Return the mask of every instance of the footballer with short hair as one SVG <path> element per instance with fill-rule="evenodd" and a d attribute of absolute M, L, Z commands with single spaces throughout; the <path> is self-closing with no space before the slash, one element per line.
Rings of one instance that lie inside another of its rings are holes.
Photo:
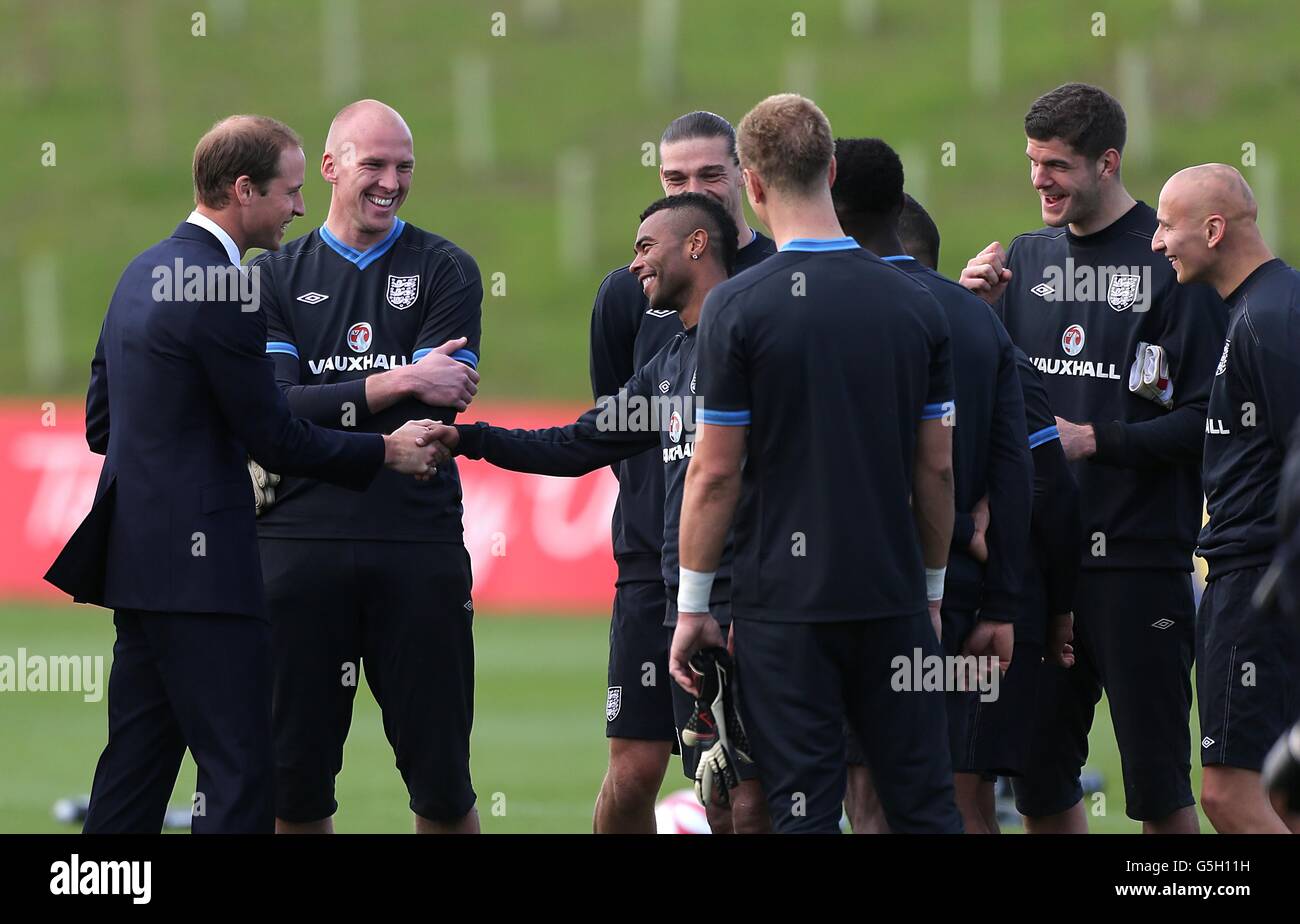
<path fill-rule="evenodd" d="M 831 194 L 842 228 L 862 246 L 924 286 L 941 304 L 951 332 L 951 351 L 956 402 L 961 411 L 953 430 L 955 524 L 941 606 L 931 608 L 946 654 L 960 657 L 972 633 L 1002 633 L 1013 637 L 1026 559 L 1030 521 L 1032 470 L 1024 407 L 1013 344 L 993 311 L 963 287 L 926 266 L 906 252 L 897 229 L 904 206 L 904 169 L 897 152 L 880 138 L 857 138 L 836 140 L 836 178 Z M 948 737 L 958 807 L 967 833 L 988 832 L 977 798 L 982 789 L 980 769 L 973 765 L 970 741 L 978 728 L 979 694 L 973 690 L 945 690 Z M 857 739 L 850 731 L 846 747 L 850 777 L 869 777 L 867 762 Z M 982 506 L 998 527 L 977 537 L 975 513 Z M 864 779 L 851 781 L 849 807 L 856 810 L 862 807 Z M 1029 659 L 1042 659 L 1041 647 L 1021 652 Z M 851 820 L 868 827 L 872 819 L 851 814 Z"/>
<path fill-rule="evenodd" d="M 1152 249 L 1169 260 L 1180 281 L 1212 285 L 1230 308 L 1229 328 L 1211 387 L 1205 433 L 1204 476 L 1208 521 L 1198 536 L 1198 553 L 1209 566 L 1196 624 L 1196 682 L 1201 734 L 1202 808 L 1219 833 L 1289 833 L 1288 825 L 1269 802 L 1259 776 L 1267 753 L 1300 709 L 1300 624 L 1255 606 L 1255 595 L 1279 545 L 1278 508 L 1287 441 L 1300 418 L 1300 273 L 1274 255 L 1259 230 L 1254 194 L 1237 169 L 1218 163 L 1182 169 L 1167 181 L 1160 194 Z M 1254 683 L 1242 682 L 1242 667 L 1251 664 Z"/>
<path fill-rule="evenodd" d="M 567 426 L 526 430 L 497 428 L 485 423 L 435 429 L 434 435 L 457 453 L 515 471 L 573 477 L 650 452 L 665 484 L 665 503 L 661 510 L 663 544 L 660 581 L 665 583 L 668 601 L 658 620 L 661 643 L 666 648 L 675 625 L 678 566 L 678 526 L 684 481 L 693 455 L 697 398 L 696 339 L 698 317 L 707 293 L 733 270 L 737 253 L 735 223 L 726 207 L 707 195 L 687 192 L 660 199 L 643 211 L 635 242 L 636 257 L 626 272 L 638 281 L 652 309 L 673 311 L 684 328 L 621 387 Z M 761 833 L 767 830 L 767 812 L 754 765 L 742 746 L 723 755 L 734 776 L 712 773 L 717 753 L 696 742 L 691 718 L 696 706 L 694 698 L 672 684 L 672 724 L 678 736 L 685 776 L 697 783 L 713 833 Z M 711 616 L 722 627 L 730 626 L 729 554 L 725 554 L 709 605 Z M 708 790 L 718 797 L 703 798 Z"/>
<path fill-rule="evenodd" d="M 612 523 L 613 544 L 618 573 L 611 619 L 605 716 L 610 760 L 595 804 L 593 827 L 596 833 L 654 833 L 654 804 L 676 742 L 671 684 L 666 680 L 668 649 L 663 630 L 666 602 L 662 572 L 665 496 L 663 467 L 652 450 L 615 464 L 620 489 Z M 737 271 L 753 266 L 776 251 L 772 241 L 748 225 L 743 207 L 734 129 L 724 117 L 701 109 L 678 117 L 665 128 L 659 144 L 661 186 L 666 196 L 690 192 L 711 197 L 729 213 L 738 232 Z M 607 274 L 595 296 L 590 325 L 590 376 L 594 399 L 614 394 L 684 328 L 677 311 L 650 305 L 640 283 L 624 263 Z M 655 683 L 646 686 L 642 681 L 645 664 L 653 664 Z"/>
<path fill-rule="evenodd" d="M 1127 120 L 1119 102 L 1099 87 L 1070 82 L 1035 99 L 1024 118 L 1030 174 L 1046 227 L 1018 236 L 1006 252 L 996 241 L 967 263 L 960 282 L 995 306 L 1013 340 L 1044 374 L 1063 449 L 1079 481 L 1086 539 L 1074 611 L 1074 667 L 1045 666 L 1040 708 L 1046 711 L 1024 775 L 1012 783 L 1028 832 L 1085 833 L 1087 828 L 1080 781 L 1095 706 L 1106 690 L 1121 756 L 1127 811 L 1149 833 L 1195 833 L 1198 827 L 1191 788 L 1189 719 L 1194 632 L 1191 556 L 1201 518 L 1200 462 L 1207 402 L 1226 327 L 1226 308 L 1210 287 L 1179 284 L 1168 262 L 1150 253 L 1156 212 L 1129 194 L 1120 175 Z"/>
<path fill-rule="evenodd" d="M 259 536 L 273 641 L 277 832 L 329 833 L 337 806 L 334 793 L 360 672 L 363 668 L 408 792 L 417 833 L 477 833 L 479 826 L 469 768 L 474 682 L 470 561 L 463 540 L 460 482 L 453 462 L 422 483 L 379 477 L 365 493 L 350 493 L 314 480 L 284 477 L 276 501 L 259 517 Z M 332 189 L 329 212 L 323 225 L 253 264 L 263 273 L 267 343 L 279 383 L 294 413 L 333 428 L 383 432 L 410 416 L 449 421 L 473 399 L 478 377 L 482 284 L 476 261 L 455 243 L 396 217 L 409 192 L 414 166 L 413 136 L 399 113 L 379 101 L 365 100 L 343 107 L 331 124 L 320 169 Z"/>
<path fill-rule="evenodd" d="M 927 599 L 940 599 L 953 522 L 951 429 L 942 418 L 954 398 L 947 322 L 930 292 L 844 235 L 830 195 L 836 169 L 830 123 L 814 103 L 793 93 L 766 98 L 746 115 L 737 134 L 748 200 L 779 244 L 778 254 L 712 289 L 700 317 L 698 432 L 681 508 L 678 619 L 671 656 L 673 678 L 694 693 L 699 688 L 689 662 L 698 650 L 723 644 L 720 630 L 707 613 L 734 519 L 731 598 L 741 711 L 776 832 L 838 833 L 846 782 L 842 730 L 845 718 L 863 742 L 891 831 L 959 833 L 941 691 L 895 692 L 889 665 L 897 655 L 917 651 L 938 656 L 940 646 L 927 611 Z"/>

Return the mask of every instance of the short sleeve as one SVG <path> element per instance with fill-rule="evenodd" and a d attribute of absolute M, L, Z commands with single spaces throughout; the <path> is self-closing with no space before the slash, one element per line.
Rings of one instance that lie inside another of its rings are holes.
<path fill-rule="evenodd" d="M 424 305 L 424 315 L 412 358 L 414 362 L 447 341 L 463 337 L 467 339 L 465 346 L 452 354 L 453 358 L 476 368 L 480 363 L 481 315 L 483 294 L 482 281 L 476 261 L 466 252 L 454 246 L 434 252 L 440 257 L 438 269 L 433 275 Z"/>
<path fill-rule="evenodd" d="M 751 422 L 751 399 L 747 373 L 748 369 L 741 314 L 734 300 L 719 297 L 716 288 L 707 296 L 701 312 L 698 352 L 699 391 L 702 405 L 696 417 L 698 423 L 723 426 L 748 426 Z"/>

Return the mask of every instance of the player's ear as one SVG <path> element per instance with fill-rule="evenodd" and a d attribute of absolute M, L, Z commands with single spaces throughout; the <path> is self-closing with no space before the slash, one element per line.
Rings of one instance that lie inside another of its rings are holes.
<path fill-rule="evenodd" d="M 323 179 L 332 184 L 336 182 L 337 178 L 337 171 L 334 157 L 330 152 L 326 151 L 322 155 L 320 170 Z"/>
<path fill-rule="evenodd" d="M 827 183 L 828 187 L 833 187 L 837 173 L 837 164 L 835 156 L 833 154 L 829 164 Z"/>
<path fill-rule="evenodd" d="M 1100 174 L 1101 177 L 1113 176 L 1118 175 L 1121 157 L 1118 150 L 1111 148 L 1104 152 L 1101 157 L 1100 162 L 1101 169 Z"/>
<path fill-rule="evenodd" d="M 1207 247 L 1214 248 L 1220 244 L 1223 238 L 1226 227 L 1226 222 L 1222 215 L 1212 214 L 1205 220 L 1204 230 L 1206 238 Z"/>

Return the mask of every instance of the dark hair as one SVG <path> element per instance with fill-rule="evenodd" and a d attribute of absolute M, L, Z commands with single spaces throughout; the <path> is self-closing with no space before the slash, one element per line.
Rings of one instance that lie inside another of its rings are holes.
<path fill-rule="evenodd" d="M 940 235 L 936 225 L 926 210 L 909 194 L 904 193 L 903 208 L 897 223 L 898 234 L 906 253 L 931 268 L 937 270 L 940 248 Z"/>
<path fill-rule="evenodd" d="M 836 177 L 831 192 L 837 212 L 852 216 L 860 216 L 876 221 L 890 217 L 901 207 L 904 183 L 904 173 L 901 159 L 891 146 L 879 138 L 856 138 L 852 139 L 837 139 L 835 143 Z"/>
<path fill-rule="evenodd" d="M 1024 118 L 1025 134 L 1031 139 L 1039 141 L 1062 140 L 1083 156 L 1095 160 L 1111 147 L 1122 153 L 1126 140 L 1126 118 L 1123 108 L 1116 99 L 1098 87 L 1081 83 L 1067 83 L 1041 96 L 1030 107 Z"/>
<path fill-rule="evenodd" d="M 196 203 L 212 208 L 221 208 L 227 204 L 229 186 L 242 176 L 247 175 L 262 195 L 266 194 L 269 183 L 279 175 L 281 152 L 288 147 L 301 147 L 301 139 L 291 128 L 275 119 L 256 115 L 236 115 L 217 122 L 198 142 L 193 156 L 193 179 Z"/>
<path fill-rule="evenodd" d="M 739 164 L 734 127 L 724 118 L 712 112 L 700 110 L 680 116 L 672 121 L 665 129 L 660 140 L 661 145 L 697 138 L 722 138 L 726 140 L 728 150 L 735 164 Z"/>
<path fill-rule="evenodd" d="M 735 221 L 725 208 L 713 198 L 699 193 L 687 192 L 656 200 L 641 213 L 640 218 L 642 222 L 655 213 L 666 210 L 691 210 L 696 213 L 690 220 L 703 219 L 699 225 L 708 235 L 710 246 L 716 245 L 716 255 L 729 277 L 734 271 L 738 246 L 738 231 Z"/>

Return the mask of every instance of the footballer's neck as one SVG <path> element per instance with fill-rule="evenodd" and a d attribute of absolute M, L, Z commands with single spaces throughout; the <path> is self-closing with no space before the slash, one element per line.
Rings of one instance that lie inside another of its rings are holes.
<path fill-rule="evenodd" d="M 743 208 L 741 208 L 738 214 L 733 214 L 732 216 L 736 223 L 738 233 L 737 238 L 738 244 L 738 248 L 742 249 L 756 239 L 756 231 L 748 225 L 745 217 Z"/>
<path fill-rule="evenodd" d="M 1070 222 L 1069 227 L 1070 232 L 1077 237 L 1091 235 L 1108 227 L 1125 215 L 1136 203 L 1136 199 L 1129 194 L 1121 182 L 1117 181 L 1105 184 L 1099 206 L 1095 211 L 1080 222 Z"/>
<path fill-rule="evenodd" d="M 378 230 L 360 228 L 356 223 L 345 216 L 332 199 L 329 213 L 324 224 L 333 236 L 347 246 L 363 252 L 383 240 L 392 230 L 392 221 L 388 226 Z M 396 222 L 396 214 L 392 220 Z"/>
<path fill-rule="evenodd" d="M 794 239 L 831 239 L 845 236 L 833 206 L 828 187 L 811 196 L 768 197 L 766 220 L 779 250 Z"/>
<path fill-rule="evenodd" d="M 724 281 L 727 277 L 719 268 L 716 272 L 711 269 L 707 271 L 702 270 L 701 276 L 692 287 L 685 306 L 679 312 L 679 318 L 685 330 L 690 330 L 698 324 L 704 301 L 710 291 L 718 284 Z"/>

